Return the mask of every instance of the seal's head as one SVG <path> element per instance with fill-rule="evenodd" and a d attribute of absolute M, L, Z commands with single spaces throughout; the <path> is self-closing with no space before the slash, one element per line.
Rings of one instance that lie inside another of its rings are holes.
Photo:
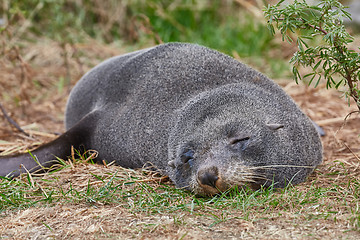
<path fill-rule="evenodd" d="M 277 187 L 283 187 L 290 183 L 296 184 L 305 180 L 308 175 L 322 159 L 321 145 L 318 134 L 310 120 L 295 106 L 291 116 L 286 116 L 283 111 L 282 106 L 275 110 L 266 106 L 266 92 L 261 93 L 265 104 L 256 103 L 256 97 L 245 93 L 240 89 L 234 91 L 234 86 L 228 86 L 207 93 L 203 93 L 193 99 L 177 112 L 176 123 L 170 134 L 169 143 L 169 176 L 175 183 L 179 187 L 188 189 L 199 195 L 211 195 L 225 191 L 235 186 L 240 187 L 247 185 L 253 188 L 273 185 Z"/>
<path fill-rule="evenodd" d="M 237 134 L 226 131 L 227 126 L 225 125 L 222 130 L 217 132 L 223 131 L 222 139 L 218 138 L 214 141 L 209 141 L 201 142 L 194 139 L 180 145 L 175 160 L 168 163 L 174 169 L 174 173 L 172 177 L 178 187 L 183 187 L 201 195 L 212 195 L 220 192 L 225 191 L 233 186 L 241 186 L 254 182 L 255 173 L 251 167 L 246 164 L 247 155 L 251 155 L 254 150 L 256 140 L 251 138 L 251 135 L 245 132 Z"/>

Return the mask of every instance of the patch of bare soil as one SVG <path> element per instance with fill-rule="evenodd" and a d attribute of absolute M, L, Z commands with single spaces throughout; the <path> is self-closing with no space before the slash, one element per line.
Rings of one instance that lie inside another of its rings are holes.
<path fill-rule="evenodd" d="M 221 218 L 222 214 L 221 210 L 212 213 L 216 218 L 203 217 L 204 212 L 181 212 L 152 214 L 141 212 L 134 212 L 119 204 L 91 205 L 84 203 L 75 203 L 58 202 L 49 207 L 34 207 L 24 210 L 0 212 L 0 238 L 9 239 L 43 239 L 47 238 L 64 239 L 132 239 L 255 239 L 360 239 L 360 232 L 352 230 L 353 226 L 348 208 L 343 203 L 339 203 L 336 215 L 328 218 L 321 216 L 315 203 L 310 210 L 297 208 L 292 211 L 274 211 L 265 215 L 250 216 L 246 221 L 241 211 L 229 210 L 225 218 Z M 71 79 L 71 85 L 92 66 L 104 59 L 123 52 L 114 48 L 101 46 L 95 43 L 62 49 L 54 42 L 38 42 L 24 55 L 10 49 L 0 61 L 0 83 L 1 103 L 8 113 L 30 136 L 19 133 L 0 113 L 0 150 L 7 154 L 35 147 L 54 138 L 64 130 L 62 122 L 66 100 L 68 93 L 67 87 L 59 87 L 59 80 L 67 76 Z M 320 86 L 316 89 L 295 85 L 291 81 L 282 85 L 304 111 L 309 116 L 325 130 L 326 136 L 322 138 L 324 149 L 324 162 L 307 182 L 295 187 L 305 193 L 311 184 L 327 187 L 333 184 L 341 184 L 350 187 L 347 183 L 360 176 L 359 143 L 360 123 L 358 113 L 353 114 L 344 121 L 349 112 L 356 110 L 354 106 L 348 107 L 338 92 L 325 90 Z M 118 170 L 120 167 L 112 166 L 108 167 L 84 164 L 79 164 L 73 169 L 66 169 L 55 173 L 60 182 L 78 183 L 78 187 L 85 187 L 89 179 L 94 176 L 88 172 Z M 302 211 L 313 214 L 302 214 Z"/>

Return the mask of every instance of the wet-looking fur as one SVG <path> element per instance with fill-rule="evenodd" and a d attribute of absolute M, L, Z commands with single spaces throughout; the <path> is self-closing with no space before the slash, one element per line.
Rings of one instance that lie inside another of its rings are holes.
<path fill-rule="evenodd" d="M 70 154 L 70 147 L 84 145 L 86 149 L 96 149 L 99 153 L 98 160 L 114 161 L 123 167 L 139 168 L 148 162 L 153 163 L 164 174 L 168 175 L 178 187 L 188 189 L 198 194 L 209 195 L 224 191 L 231 187 L 248 184 L 254 187 L 274 185 L 281 188 L 290 183 L 295 184 L 305 181 L 306 178 L 322 160 L 322 148 L 319 136 L 313 124 L 286 93 L 276 84 L 265 76 L 228 56 L 213 50 L 195 44 L 169 43 L 108 59 L 91 70 L 76 84 L 69 97 L 66 110 L 65 123 L 67 131 L 57 139 L 32 152 L 45 167 L 52 164 L 47 162 L 57 156 L 63 158 Z M 17 175 L 23 170 L 20 165 L 28 169 L 36 168 L 37 164 L 28 154 L 0 158 L 0 175 Z"/>

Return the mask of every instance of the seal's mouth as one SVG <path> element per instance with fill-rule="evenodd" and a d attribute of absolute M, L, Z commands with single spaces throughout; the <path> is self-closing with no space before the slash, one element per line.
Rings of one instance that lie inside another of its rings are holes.
<path fill-rule="evenodd" d="M 205 185 L 199 182 L 198 182 L 200 187 L 202 191 L 201 195 L 205 195 L 212 196 L 226 191 L 230 189 L 229 187 L 223 187 L 224 185 L 221 180 L 220 178 L 216 183 L 216 185 L 215 186 Z"/>
<path fill-rule="evenodd" d="M 221 169 L 216 166 L 211 166 L 201 167 L 197 172 L 195 179 L 196 184 L 192 184 L 192 188 L 194 192 L 199 195 L 211 196 L 229 191 L 231 189 L 249 188 L 255 190 L 259 189 L 261 185 L 261 181 L 258 181 L 264 178 L 258 175 L 259 180 L 256 179 L 257 174 L 253 171 L 251 167 L 247 167 L 243 165 L 236 166 L 232 166 L 231 168 Z"/>

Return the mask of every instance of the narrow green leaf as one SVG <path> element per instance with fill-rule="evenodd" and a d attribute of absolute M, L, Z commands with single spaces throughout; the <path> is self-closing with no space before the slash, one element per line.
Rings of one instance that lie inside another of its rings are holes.
<path fill-rule="evenodd" d="M 308 84 L 308 86 L 310 86 L 312 82 L 316 75 L 314 74 L 316 73 L 314 73 Z"/>
<path fill-rule="evenodd" d="M 341 79 L 335 86 L 335 87 L 337 90 L 342 83 L 343 83 L 343 79 Z"/>
<path fill-rule="evenodd" d="M 321 63 L 321 60 L 320 60 L 314 65 L 313 69 L 315 72 Z"/>
<path fill-rule="evenodd" d="M 314 87 L 315 89 L 317 87 L 320 82 L 321 78 L 321 75 L 319 75 L 318 79 Z"/>

